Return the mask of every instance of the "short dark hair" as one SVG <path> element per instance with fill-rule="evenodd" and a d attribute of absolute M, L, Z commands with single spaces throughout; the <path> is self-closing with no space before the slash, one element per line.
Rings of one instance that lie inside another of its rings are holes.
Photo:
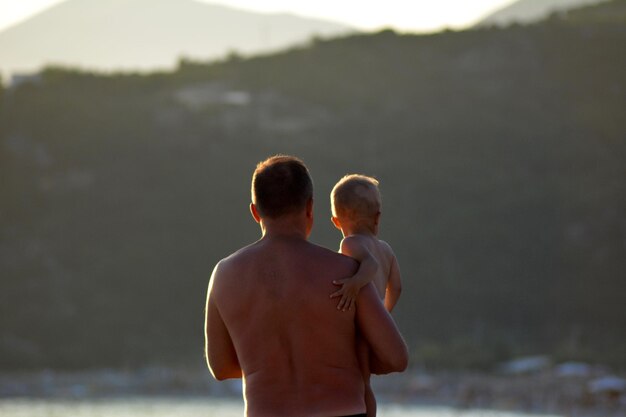
<path fill-rule="evenodd" d="M 313 195 L 313 183 L 307 168 L 299 158 L 286 155 L 276 155 L 258 163 L 253 175 L 251 189 L 252 201 L 262 217 L 275 218 L 298 211 L 304 208 Z"/>

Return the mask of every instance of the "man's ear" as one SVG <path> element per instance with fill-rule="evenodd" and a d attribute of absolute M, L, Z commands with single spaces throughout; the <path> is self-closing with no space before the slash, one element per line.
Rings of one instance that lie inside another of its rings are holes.
<path fill-rule="evenodd" d="M 379 224 L 381 213 L 382 212 L 378 211 L 375 216 L 374 219 L 374 225 L 376 226 L 380 225 Z"/>
<path fill-rule="evenodd" d="M 306 213 L 307 217 L 312 218 L 313 216 L 313 198 L 311 198 L 307 201 L 306 206 Z"/>
<path fill-rule="evenodd" d="M 341 230 L 341 223 L 338 217 L 332 216 L 331 219 L 331 221 L 337 229 Z"/>
<path fill-rule="evenodd" d="M 260 223 L 261 218 L 255 205 L 253 204 L 255 203 L 250 203 L 250 211 L 255 222 Z"/>

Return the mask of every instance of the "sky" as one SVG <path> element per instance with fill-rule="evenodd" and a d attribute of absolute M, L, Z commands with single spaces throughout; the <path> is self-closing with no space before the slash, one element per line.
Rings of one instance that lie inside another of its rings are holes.
<path fill-rule="evenodd" d="M 514 0 L 387 0 L 381 1 L 359 0 L 216 0 L 207 2 L 227 5 L 243 9 L 264 12 L 287 12 L 303 16 L 314 17 L 341 22 L 362 30 L 374 30 L 391 27 L 399 31 L 422 32 L 434 31 L 448 27 L 458 29 L 469 26 L 487 14 L 516 1 Z M 36 13 L 65 0 L 0 0 L 0 31 L 24 20 Z"/>

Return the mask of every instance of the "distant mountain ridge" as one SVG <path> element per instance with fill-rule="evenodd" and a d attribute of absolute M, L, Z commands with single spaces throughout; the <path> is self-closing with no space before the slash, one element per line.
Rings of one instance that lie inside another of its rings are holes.
<path fill-rule="evenodd" d="M 553 12 L 564 11 L 587 5 L 597 4 L 608 0 L 519 0 L 489 15 L 478 23 L 477 26 L 482 26 L 495 24 L 498 25 L 504 25 L 512 23 L 530 23 L 535 22 L 547 17 Z"/>
<path fill-rule="evenodd" d="M 305 41 L 313 35 L 325 36 L 354 31 L 351 27 L 336 23 L 284 14 L 261 14 L 190 0 L 68 0 L 44 11 L 24 22 L 0 32 L 0 70 L 4 72 L 29 71 L 50 63 L 100 69 L 148 69 L 171 67 L 180 56 L 207 59 L 222 56 L 231 51 L 243 53 L 256 53 L 280 49 Z"/>

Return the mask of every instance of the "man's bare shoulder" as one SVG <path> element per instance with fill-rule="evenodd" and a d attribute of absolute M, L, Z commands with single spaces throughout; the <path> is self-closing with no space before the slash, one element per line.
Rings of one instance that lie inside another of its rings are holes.
<path fill-rule="evenodd" d="M 345 268 L 350 271 L 354 270 L 358 267 L 358 263 L 354 259 L 350 257 L 315 244 L 308 241 L 311 251 L 322 260 L 326 262 L 331 266 L 341 268 Z"/>
<path fill-rule="evenodd" d="M 226 257 L 222 259 L 219 263 L 222 263 L 226 265 L 235 265 L 244 260 L 248 257 L 255 253 L 260 242 L 261 241 L 257 241 L 241 248 Z"/>
<path fill-rule="evenodd" d="M 256 246 L 259 242 L 255 242 L 240 249 L 217 262 L 213 274 L 214 279 L 220 276 L 228 275 L 229 274 L 246 264 L 248 259 L 257 251 Z"/>
<path fill-rule="evenodd" d="M 342 270 L 353 272 L 358 268 L 358 264 L 354 259 L 308 241 L 301 241 L 298 246 L 294 251 L 316 263 L 321 267 L 325 266 L 329 268 L 337 269 L 339 273 Z M 258 241 L 240 249 L 219 261 L 216 265 L 214 275 L 224 276 L 232 274 L 247 266 L 252 261 L 266 255 L 268 248 L 264 242 Z"/>

